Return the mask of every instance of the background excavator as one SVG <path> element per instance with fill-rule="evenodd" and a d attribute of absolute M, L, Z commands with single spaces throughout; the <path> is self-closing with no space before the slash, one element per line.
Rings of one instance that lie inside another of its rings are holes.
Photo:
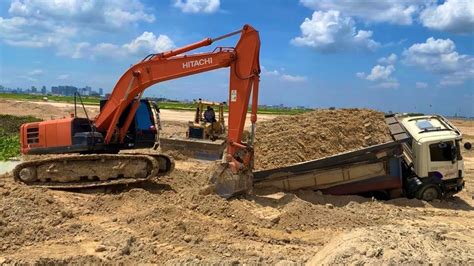
<path fill-rule="evenodd" d="M 249 25 L 244 25 L 242 29 L 216 38 L 210 38 L 173 50 L 157 54 L 150 54 L 127 70 L 117 82 L 109 98 L 103 105 L 97 117 L 93 120 L 72 116 L 68 118 L 24 124 L 20 129 L 21 153 L 26 154 L 57 154 L 20 163 L 14 170 L 14 179 L 28 185 L 53 188 L 78 188 L 138 182 L 173 171 L 174 162 L 169 156 L 162 154 L 117 154 L 120 150 L 136 148 L 139 142 L 141 147 L 153 147 L 155 137 L 158 133 L 153 107 L 141 99 L 144 91 L 153 84 L 230 66 L 229 98 L 229 111 L 226 154 L 210 178 L 211 184 L 210 188 L 223 197 L 227 197 L 250 190 L 252 186 L 253 140 L 257 116 L 258 90 L 260 69 L 259 60 L 260 41 L 258 32 Z M 235 47 L 217 47 L 211 52 L 192 54 L 185 53 L 211 44 L 220 40 L 240 33 L 240 38 Z M 251 96 L 252 94 L 251 125 L 251 138 L 246 142 L 241 141 Z M 152 136 L 148 142 L 144 136 L 147 134 Z"/>

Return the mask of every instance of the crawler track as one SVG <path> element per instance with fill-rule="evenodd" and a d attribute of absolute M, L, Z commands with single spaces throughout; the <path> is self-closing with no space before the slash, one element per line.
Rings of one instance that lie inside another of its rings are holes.
<path fill-rule="evenodd" d="M 30 161 L 19 164 L 13 171 L 15 181 L 31 186 L 50 188 L 66 189 L 73 188 L 86 188 L 112 185 L 123 184 L 129 184 L 144 181 L 157 176 L 161 176 L 170 173 L 174 168 L 174 161 L 170 157 L 160 154 L 152 154 L 148 155 L 140 154 L 95 154 L 91 155 L 61 155 L 57 157 Z"/>

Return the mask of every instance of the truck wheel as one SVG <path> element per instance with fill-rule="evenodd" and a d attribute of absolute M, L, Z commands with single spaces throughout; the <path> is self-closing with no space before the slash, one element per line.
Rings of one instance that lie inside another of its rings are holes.
<path fill-rule="evenodd" d="M 436 185 L 432 184 L 428 185 L 426 185 L 419 189 L 416 196 L 418 199 L 426 201 L 432 201 L 441 197 L 441 192 L 440 188 Z"/>

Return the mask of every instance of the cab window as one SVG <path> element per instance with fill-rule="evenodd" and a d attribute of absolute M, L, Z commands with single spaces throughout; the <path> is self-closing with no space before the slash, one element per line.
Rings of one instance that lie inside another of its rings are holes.
<path fill-rule="evenodd" d="M 137 129 L 142 130 L 149 130 L 153 125 L 153 123 L 150 116 L 150 112 L 148 108 L 147 103 L 142 101 L 139 106 L 139 107 L 136 112 L 136 121 Z"/>
<path fill-rule="evenodd" d="M 455 160 L 456 153 L 454 153 L 455 149 L 452 142 L 444 142 L 440 143 L 430 144 L 430 153 L 431 161 L 451 161 Z"/>

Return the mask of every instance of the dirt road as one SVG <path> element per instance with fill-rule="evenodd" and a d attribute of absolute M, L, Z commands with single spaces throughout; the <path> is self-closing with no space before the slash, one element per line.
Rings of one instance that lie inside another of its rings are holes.
<path fill-rule="evenodd" d="M 29 115 L 44 119 L 59 118 L 65 117 L 74 112 L 74 105 L 69 103 L 49 102 L 37 102 L 17 101 L 4 99 L 0 99 L 0 114 L 20 115 Z M 186 123 L 189 121 L 194 119 L 194 111 L 185 111 L 162 109 L 160 112 L 162 121 L 169 121 Z M 87 112 L 91 118 L 95 117 L 99 111 L 99 106 L 85 105 Z M 277 117 L 274 115 L 261 114 L 257 117 L 261 121 L 265 121 Z M 85 116 L 81 106 L 78 105 L 78 110 L 79 116 Z M 246 123 L 250 125 L 250 117 L 248 117 Z M 226 112 L 224 116 L 226 120 L 228 116 Z"/>

